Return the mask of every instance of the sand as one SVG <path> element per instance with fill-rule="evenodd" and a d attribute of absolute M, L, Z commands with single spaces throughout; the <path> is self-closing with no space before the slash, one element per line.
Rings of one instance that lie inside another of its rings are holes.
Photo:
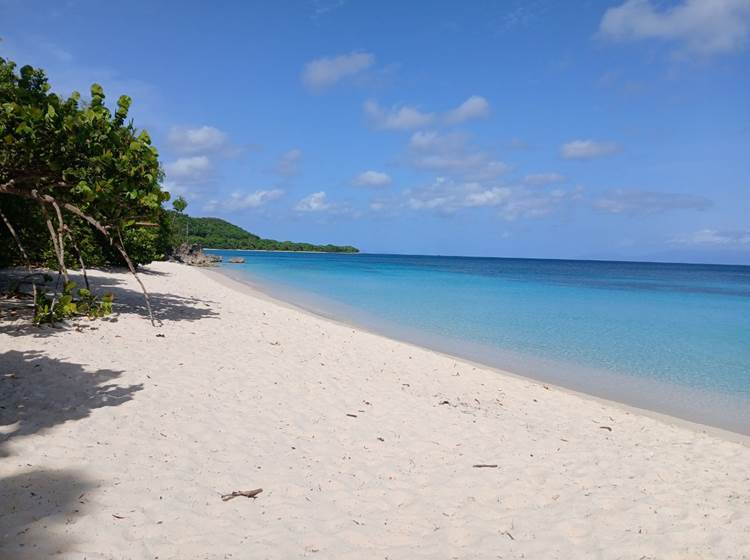
<path fill-rule="evenodd" d="M 513 376 L 326 320 L 219 281 L 206 271 L 168 263 L 154 263 L 144 276 L 163 324 L 155 330 L 146 319 L 134 282 L 124 273 L 91 273 L 120 301 L 116 321 L 82 321 L 80 328 L 36 330 L 17 321 L 0 324 L 0 558 L 173 559 L 276 558 L 461 558 L 628 558 L 750 558 L 750 449 L 746 438 L 731 438 Z M 257 497 L 222 501 L 221 494 L 263 488 Z"/>

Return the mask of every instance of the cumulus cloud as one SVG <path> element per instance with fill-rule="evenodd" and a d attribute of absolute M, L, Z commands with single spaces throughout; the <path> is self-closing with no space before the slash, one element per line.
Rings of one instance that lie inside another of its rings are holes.
<path fill-rule="evenodd" d="M 518 218 L 541 218 L 550 214 L 561 207 L 579 201 L 583 198 L 583 190 L 580 186 L 570 189 L 554 189 L 548 192 L 519 190 L 518 195 L 511 198 L 501 211 L 501 215 L 508 220 L 514 220 Z"/>
<path fill-rule="evenodd" d="M 445 214 L 452 214 L 462 209 L 479 208 L 491 208 L 496 210 L 499 216 L 507 220 L 514 220 L 518 218 L 538 218 L 549 214 L 566 202 L 581 198 L 581 189 L 566 190 L 558 189 L 548 192 L 533 190 L 518 186 L 496 186 L 486 185 L 480 182 L 459 182 L 444 178 L 438 178 L 432 185 L 406 191 L 406 207 L 415 210 L 430 210 Z"/>
<path fill-rule="evenodd" d="M 458 107 L 446 113 L 445 120 L 450 124 L 454 124 L 461 123 L 467 120 L 478 118 L 486 118 L 489 114 L 490 105 L 485 98 L 477 95 L 472 95 Z"/>
<path fill-rule="evenodd" d="M 323 190 L 309 195 L 300 200 L 295 206 L 295 210 L 301 212 L 320 212 L 328 210 L 332 208 L 332 204 L 327 201 L 327 195 Z"/>
<path fill-rule="evenodd" d="M 417 131 L 411 137 L 409 143 L 409 147 L 414 150 L 425 151 L 450 151 L 463 150 L 468 142 L 468 135 L 461 133 L 439 133 L 435 131 Z"/>
<path fill-rule="evenodd" d="M 523 179 L 524 183 L 534 186 L 545 185 L 563 181 L 565 179 L 564 176 L 558 173 L 549 172 L 543 173 L 527 174 Z"/>
<path fill-rule="evenodd" d="M 607 141 L 599 141 L 588 139 L 586 140 L 574 140 L 562 145 L 561 150 L 562 157 L 566 159 L 577 159 L 581 160 L 592 159 L 610 155 L 615 153 L 620 149 L 616 143 Z"/>
<path fill-rule="evenodd" d="M 414 107 L 406 106 L 397 106 L 389 108 L 385 108 L 381 106 L 374 100 L 367 100 L 364 105 L 364 110 L 366 115 L 375 128 L 385 130 L 408 130 L 423 127 L 428 125 L 435 120 L 435 115 L 431 113 L 425 113 Z"/>
<path fill-rule="evenodd" d="M 236 192 L 232 194 L 229 203 L 232 209 L 240 209 L 257 208 L 266 204 L 283 196 L 284 191 L 280 189 L 274 189 L 270 190 L 257 190 L 253 192 L 247 193 Z"/>
<path fill-rule="evenodd" d="M 361 173 L 356 177 L 353 182 L 355 186 L 372 187 L 382 187 L 390 185 L 392 182 L 391 178 L 387 173 L 369 170 Z"/>
<path fill-rule="evenodd" d="M 172 127 L 168 134 L 168 142 L 175 151 L 181 154 L 209 153 L 216 152 L 226 149 L 229 145 L 228 137 L 225 133 L 214 127 L 210 126 L 203 126 L 199 127 Z"/>
<path fill-rule="evenodd" d="M 681 51 L 701 55 L 713 55 L 730 53 L 738 50 L 746 43 L 750 28 L 750 2 L 746 0 L 687 0 L 665 8 L 659 8 L 650 0 L 628 0 L 619 6 L 607 9 L 599 26 L 599 35 L 607 39 L 623 41 L 645 39 L 655 39 L 679 43 Z"/>
<path fill-rule="evenodd" d="M 674 238 L 671 243 L 683 245 L 696 246 L 731 247 L 750 247 L 750 230 L 718 230 L 717 229 L 702 229 L 692 233 Z"/>
<path fill-rule="evenodd" d="M 409 143 L 409 161 L 415 167 L 451 175 L 459 175 L 467 179 L 476 180 L 487 180 L 495 178 L 506 172 L 510 168 L 507 164 L 494 158 L 485 152 L 470 146 L 466 135 L 458 133 L 451 133 L 443 134 L 432 131 L 424 132 L 420 131 L 413 134 Z"/>
<path fill-rule="evenodd" d="M 231 194 L 228 200 L 221 201 L 214 199 L 205 204 L 202 210 L 210 212 L 218 210 L 227 211 L 235 211 L 260 208 L 270 202 L 283 196 L 284 191 L 279 189 L 273 189 L 269 190 L 258 190 L 251 192 L 241 192 L 237 191 Z"/>
<path fill-rule="evenodd" d="M 371 53 L 353 52 L 352 53 L 330 57 L 318 58 L 307 63 L 302 73 L 301 78 L 304 85 L 314 91 L 320 91 L 329 87 L 346 78 L 354 76 L 366 70 L 374 64 L 376 58 Z"/>
<path fill-rule="evenodd" d="M 670 193 L 646 191 L 635 189 L 616 189 L 606 193 L 594 201 L 594 207 L 603 212 L 615 214 L 625 214 L 629 215 L 662 213 L 675 210 L 705 210 L 713 204 L 709 199 L 697 195 L 682 193 Z"/>
<path fill-rule="evenodd" d="M 284 176 L 289 176 L 294 175 L 298 172 L 300 163 L 303 153 L 300 149 L 293 149 L 284 153 L 279 160 L 275 168 L 277 173 Z"/>
<path fill-rule="evenodd" d="M 181 157 L 174 161 L 165 164 L 164 169 L 167 179 L 173 181 L 192 182 L 204 179 L 212 170 L 212 165 L 208 157 L 203 156 Z"/>
<path fill-rule="evenodd" d="M 416 107 L 403 105 L 390 107 L 383 107 L 373 100 L 368 100 L 364 106 L 364 112 L 374 127 L 383 130 L 411 130 L 437 124 L 446 124 L 455 125 L 472 119 L 483 118 L 489 115 L 490 105 L 485 98 L 477 95 L 473 95 L 457 107 L 444 113 L 432 113 L 424 112 Z"/>

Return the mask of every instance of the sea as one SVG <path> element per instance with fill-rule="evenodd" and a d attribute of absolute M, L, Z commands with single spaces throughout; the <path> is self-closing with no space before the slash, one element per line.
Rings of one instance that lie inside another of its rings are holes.
<path fill-rule="evenodd" d="M 527 377 L 645 409 L 750 435 L 750 266 L 714 265 L 381 254 L 298 253 L 208 250 L 224 258 L 220 270 L 271 295 L 318 314 L 399 339 Z M 229 264 L 229 257 L 245 257 L 245 264 Z"/>

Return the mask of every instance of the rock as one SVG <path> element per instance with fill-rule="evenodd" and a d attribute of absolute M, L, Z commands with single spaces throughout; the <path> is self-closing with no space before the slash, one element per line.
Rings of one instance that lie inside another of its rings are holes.
<path fill-rule="evenodd" d="M 233 257 L 228 260 L 229 263 L 245 263 L 245 258 L 241 257 Z"/>
<path fill-rule="evenodd" d="M 171 260 L 194 266 L 211 266 L 218 262 L 222 262 L 222 257 L 214 255 L 207 255 L 200 244 L 181 244 L 179 247 L 175 248 L 169 258 Z"/>

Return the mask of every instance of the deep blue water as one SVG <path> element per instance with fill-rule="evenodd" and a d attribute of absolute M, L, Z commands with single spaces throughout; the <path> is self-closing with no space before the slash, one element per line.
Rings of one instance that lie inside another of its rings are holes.
<path fill-rule="evenodd" d="M 256 284 L 271 294 L 317 311 L 394 336 L 585 392 L 750 434 L 750 267 L 643 263 L 358 254 L 319 254 L 210 251 L 228 257 L 240 255 L 246 258 L 245 265 L 223 264 L 222 270 Z"/>

